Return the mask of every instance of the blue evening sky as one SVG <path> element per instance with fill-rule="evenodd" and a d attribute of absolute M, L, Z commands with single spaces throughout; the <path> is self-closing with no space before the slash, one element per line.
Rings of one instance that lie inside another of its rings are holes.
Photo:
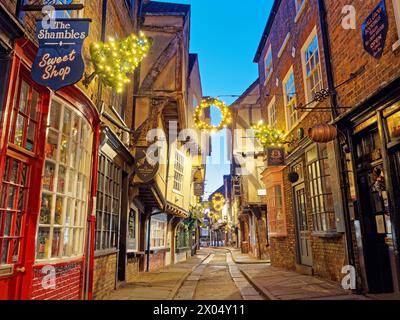
<path fill-rule="evenodd" d="M 171 0 L 163 2 L 171 2 L 187 4 L 191 4 L 191 52 L 199 54 L 200 69 L 202 80 L 203 92 L 204 96 L 241 95 L 258 77 L 257 65 L 252 62 L 262 35 L 273 1 L 269 0 Z M 222 185 L 223 181 L 223 175 L 229 174 L 230 168 L 228 162 L 221 157 L 221 163 L 215 164 L 219 160 L 218 149 L 224 149 L 224 144 L 218 148 L 219 137 L 214 137 L 213 142 L 213 158 L 208 161 L 212 163 L 207 166 L 206 197 Z M 213 123 L 220 120 L 218 111 L 212 109 L 212 115 Z M 232 103 L 236 98 L 220 97 L 228 104 Z"/>

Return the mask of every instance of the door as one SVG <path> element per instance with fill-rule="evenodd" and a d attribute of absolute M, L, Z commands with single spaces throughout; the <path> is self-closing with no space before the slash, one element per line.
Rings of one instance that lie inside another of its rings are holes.
<path fill-rule="evenodd" d="M 20 299 L 22 286 L 28 276 L 25 272 L 30 266 L 26 265 L 26 257 L 25 246 L 35 241 L 33 233 L 28 237 L 29 218 L 34 206 L 31 200 L 39 197 L 38 183 L 32 181 L 40 178 L 40 174 L 34 174 L 32 169 L 40 160 L 37 156 L 39 131 L 42 126 L 41 103 L 40 92 L 22 71 L 18 82 L 15 103 L 12 107 L 11 117 L 8 121 L 11 125 L 6 139 L 9 143 L 1 160 L 0 187 L 0 300 Z"/>
<path fill-rule="evenodd" d="M 391 231 L 389 230 L 387 221 L 390 220 L 390 210 L 385 175 L 386 173 L 383 164 L 383 160 L 381 152 L 382 147 L 379 136 L 378 129 L 374 127 L 357 136 L 355 142 L 358 191 L 359 197 L 360 217 L 362 224 L 362 234 L 364 249 L 365 268 L 367 277 L 369 292 L 374 293 L 385 293 L 393 291 L 392 273 L 389 252 L 389 248 L 386 241 L 390 236 Z"/>
<path fill-rule="evenodd" d="M 311 235 L 307 218 L 306 193 L 304 183 L 294 188 L 295 204 L 295 209 L 298 240 L 297 243 L 300 261 L 301 265 L 312 266 L 312 258 L 311 239 Z"/>

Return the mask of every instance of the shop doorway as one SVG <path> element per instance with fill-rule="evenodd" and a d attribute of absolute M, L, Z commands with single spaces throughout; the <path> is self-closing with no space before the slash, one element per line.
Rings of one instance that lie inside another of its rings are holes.
<path fill-rule="evenodd" d="M 27 250 L 27 246 L 33 247 L 35 229 L 32 228 L 32 224 L 36 223 L 34 216 L 39 195 L 36 186 L 40 183 L 41 173 L 37 168 L 41 168 L 41 160 L 35 156 L 39 148 L 38 137 L 44 121 L 44 117 L 41 113 L 42 96 L 40 89 L 21 71 L 21 77 L 18 82 L 15 93 L 15 101 L 12 107 L 11 116 L 6 120 L 10 125 L 7 134 L 8 145 L 1 161 L 0 179 L 0 300 L 19 300 L 23 295 L 23 283 L 31 277 L 31 265 L 27 260 L 27 254 L 33 254 Z"/>
<path fill-rule="evenodd" d="M 382 147 L 378 130 L 376 126 L 362 132 L 355 137 L 357 179 L 359 199 L 360 218 L 362 223 L 362 235 L 364 250 L 365 269 L 368 283 L 369 292 L 374 293 L 385 293 L 393 291 L 392 272 L 391 268 L 388 244 L 386 242 L 389 237 L 391 232 L 388 227 L 390 224 L 390 212 L 388 196 L 386 188 L 385 173 L 381 151 Z"/>
<path fill-rule="evenodd" d="M 297 231 L 298 239 L 297 244 L 299 256 L 300 264 L 307 266 L 312 267 L 312 257 L 311 238 L 307 216 L 306 196 L 306 192 L 304 184 L 302 184 L 294 188 L 295 204 L 295 210 Z"/>

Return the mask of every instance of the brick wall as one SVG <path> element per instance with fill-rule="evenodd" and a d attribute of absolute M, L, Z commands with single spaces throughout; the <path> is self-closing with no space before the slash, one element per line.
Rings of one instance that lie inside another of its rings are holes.
<path fill-rule="evenodd" d="M 150 255 L 150 262 L 149 267 L 150 271 L 156 271 L 164 267 L 166 263 L 166 253 L 164 252 L 157 252 L 155 253 Z"/>
<path fill-rule="evenodd" d="M 323 51 L 323 44 L 319 22 L 317 1 L 307 0 L 302 13 L 295 22 L 296 13 L 295 2 L 290 0 L 282 0 L 278 10 L 259 61 L 259 68 L 262 104 L 264 118 L 268 121 L 268 113 L 267 108 L 274 97 L 277 110 L 277 123 L 278 129 L 286 129 L 291 139 L 296 141 L 287 148 L 288 154 L 292 155 L 288 160 L 288 164 L 304 155 L 305 149 L 298 141 L 298 129 L 303 128 L 305 132 L 316 124 L 332 120 L 331 112 L 313 112 L 299 111 L 299 123 L 291 128 L 286 128 L 286 120 L 283 81 L 292 66 L 295 80 L 297 106 L 306 104 L 310 101 L 306 97 L 306 91 L 301 50 L 312 32 L 316 28 L 320 57 L 321 71 L 323 82 L 323 88 L 327 88 L 325 64 L 325 55 Z M 286 179 L 291 168 L 287 167 L 284 173 L 284 186 L 287 236 L 271 237 L 271 262 L 273 266 L 285 268 L 294 271 L 298 262 L 297 253 L 297 233 L 295 219 L 295 208 L 293 203 L 293 185 Z M 311 240 L 314 273 L 322 277 L 335 281 L 340 281 L 340 272 L 345 260 L 346 250 L 343 237 L 339 235 L 336 240 L 311 236 Z M 265 80 L 265 57 L 271 45 L 273 60 L 273 71 L 269 80 Z M 313 231 L 311 204 L 308 196 L 307 203 L 307 218 L 310 232 Z M 281 49 L 288 32 L 290 32 L 290 37 L 279 58 L 278 53 Z M 330 100 L 317 104 L 317 107 L 327 107 Z M 305 184 L 307 190 L 306 195 L 310 195 L 306 179 Z"/>
<path fill-rule="evenodd" d="M 96 300 L 102 299 L 115 289 L 116 283 L 116 275 L 117 271 L 116 267 L 117 259 L 117 253 L 106 255 L 95 258 L 94 264 L 93 287 L 93 299 Z"/>
<path fill-rule="evenodd" d="M 127 283 L 135 281 L 139 275 L 140 266 L 139 259 L 140 258 L 128 258 L 126 269 L 126 281 Z"/>
<path fill-rule="evenodd" d="M 389 20 L 389 29 L 384 50 L 383 55 L 378 61 L 364 50 L 361 34 L 361 25 L 376 6 L 379 4 L 380 0 L 366 0 L 362 1 L 348 0 L 327 0 L 326 3 L 328 15 L 329 33 L 331 44 L 332 59 L 334 71 L 334 79 L 336 84 L 341 83 L 349 78 L 349 74 L 359 69 L 360 67 L 365 66 L 366 70 L 364 74 L 340 88 L 338 91 L 338 103 L 343 106 L 353 107 L 360 104 L 392 80 L 400 76 L 400 48 L 393 50 L 393 46 L 399 39 L 397 32 L 393 4 L 392 0 L 386 0 L 386 4 Z M 342 19 L 345 15 L 341 14 L 342 8 L 346 5 L 353 5 L 356 11 L 356 30 L 346 30 L 342 28 Z"/>
<path fill-rule="evenodd" d="M 54 265 L 55 271 L 55 288 L 45 288 L 52 284 L 49 280 L 50 271 L 43 272 L 43 266 L 38 266 L 34 268 L 34 273 L 33 277 L 31 298 L 34 300 L 77 300 L 82 299 L 83 271 L 83 261 L 79 262 L 76 262 L 63 265 Z"/>

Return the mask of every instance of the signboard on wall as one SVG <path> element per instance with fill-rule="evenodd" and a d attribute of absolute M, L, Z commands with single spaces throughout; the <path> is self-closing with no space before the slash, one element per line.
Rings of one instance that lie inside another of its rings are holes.
<path fill-rule="evenodd" d="M 267 153 L 267 158 L 268 166 L 284 166 L 285 164 L 285 149 L 283 148 L 268 148 Z"/>
<path fill-rule="evenodd" d="M 152 158 L 151 157 L 147 155 L 147 148 L 136 148 L 136 150 L 134 168 L 135 173 L 140 180 L 144 183 L 147 183 L 154 179 L 157 174 L 159 170 L 159 162 L 152 161 L 148 161 Z"/>
<path fill-rule="evenodd" d="M 195 182 L 194 185 L 194 195 L 198 197 L 199 197 L 203 196 L 205 191 L 204 187 L 204 183 L 199 183 Z"/>
<path fill-rule="evenodd" d="M 87 38 L 89 31 L 90 19 L 58 19 L 53 22 L 44 22 L 41 20 L 36 22 L 36 34 L 39 44 L 38 51 L 32 67 L 32 77 L 34 81 L 55 91 L 67 86 L 77 83 L 82 77 L 85 70 L 85 66 L 82 55 L 83 42 Z"/>
<path fill-rule="evenodd" d="M 388 17 L 385 2 L 385 0 L 382 0 L 379 4 L 367 18 L 362 25 L 362 32 L 363 44 L 366 51 L 375 58 L 377 59 L 381 58 L 383 52 L 388 31 Z"/>

